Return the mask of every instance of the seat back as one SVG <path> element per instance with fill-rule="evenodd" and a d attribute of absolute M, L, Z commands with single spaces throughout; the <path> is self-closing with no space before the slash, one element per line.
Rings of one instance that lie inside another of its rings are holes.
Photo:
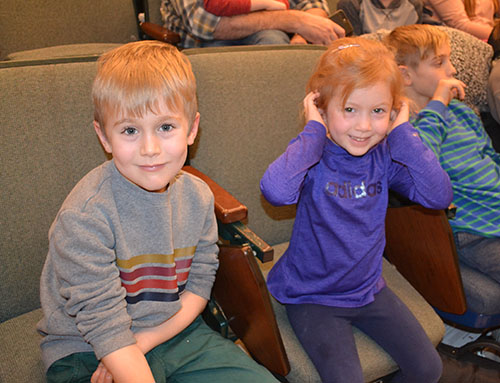
<path fill-rule="evenodd" d="M 0 164 L 2 199 L 0 206 L 1 227 L 0 256 L 0 322 L 40 307 L 39 294 L 39 278 L 47 253 L 49 227 L 66 196 L 80 178 L 106 159 L 92 126 L 93 112 L 91 97 L 91 86 L 96 69 L 95 61 L 68 64 L 44 65 L 0 69 L 0 83 L 2 127 L 0 131 L 0 141 L 2 145 L 2 160 Z"/>
<path fill-rule="evenodd" d="M 443 210 L 432 210 L 416 205 L 411 206 L 388 208 L 386 222 L 386 256 L 397 268 L 400 273 L 422 294 L 444 320 L 472 330 L 478 330 L 500 325 L 500 284 L 482 273 L 459 262 L 452 232 L 447 216 Z"/>
<path fill-rule="evenodd" d="M 148 21 L 155 24 L 162 25 L 163 25 L 162 15 L 161 14 L 160 9 L 162 1 L 163 0 L 139 0 L 137 1 L 142 1 L 144 4 L 146 15 L 146 21 Z"/>
<path fill-rule="evenodd" d="M 123 43 L 138 40 L 138 32 L 132 0 L 109 0 L 105 1 L 91 0 L 50 0 L 46 1 L 30 0 L 1 0 L 0 5 L 0 60 L 5 59 L 7 55 L 16 52 L 69 44 L 96 43 Z"/>
<path fill-rule="evenodd" d="M 259 182 L 268 165 L 284 151 L 289 141 L 301 131 L 302 127 L 299 116 L 306 83 L 313 70 L 317 60 L 326 48 L 319 46 L 287 46 L 276 47 L 256 46 L 245 47 L 188 49 L 183 51 L 191 61 L 198 84 L 199 111 L 201 115 L 199 136 L 190 151 L 191 164 L 215 180 L 248 207 L 248 226 L 271 245 L 289 240 L 295 211 L 293 207 L 275 209 L 260 195 Z"/>
<path fill-rule="evenodd" d="M 466 309 L 466 304 L 454 241 L 451 229 L 444 211 L 428 209 L 418 205 L 388 208 L 386 220 L 386 256 L 397 268 L 400 273 L 424 296 L 429 303 L 440 310 L 456 314 L 463 314 Z"/>

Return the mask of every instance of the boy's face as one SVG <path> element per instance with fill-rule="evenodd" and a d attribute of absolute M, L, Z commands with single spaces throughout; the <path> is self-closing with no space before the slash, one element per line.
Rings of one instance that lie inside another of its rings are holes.
<path fill-rule="evenodd" d="M 379 82 L 374 85 L 366 88 L 356 89 L 350 94 L 344 107 L 342 107 L 342 102 L 340 92 L 336 92 L 330 101 L 327 108 L 327 113 L 323 116 L 327 125 L 330 137 L 335 143 L 343 148 L 353 156 L 361 156 L 367 153 L 370 149 L 376 145 L 387 135 L 389 128 L 393 99 L 389 84 L 383 82 Z"/>
<path fill-rule="evenodd" d="M 163 102 L 159 107 L 156 114 L 148 111 L 140 118 L 114 112 L 105 114 L 105 127 L 94 121 L 94 127 L 105 150 L 113 156 L 117 168 L 122 175 L 133 183 L 150 192 L 164 192 L 171 181 L 183 166 L 187 155 L 187 146 L 193 143 L 198 130 L 199 116 L 198 113 L 191 127 L 184 113 L 170 111 Z"/>
<path fill-rule="evenodd" d="M 426 59 L 421 60 L 417 68 L 405 67 L 407 72 L 403 71 L 403 75 L 406 84 L 411 90 L 412 98 L 419 98 L 425 104 L 432 98 L 438 86 L 440 80 L 454 78 L 456 71 L 450 60 L 450 56 L 451 50 L 449 44 L 446 43 L 437 49 L 436 53 L 432 52 Z"/>

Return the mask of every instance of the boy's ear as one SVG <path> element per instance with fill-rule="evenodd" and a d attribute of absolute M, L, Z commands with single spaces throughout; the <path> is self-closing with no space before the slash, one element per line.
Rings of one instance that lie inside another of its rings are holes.
<path fill-rule="evenodd" d="M 399 67 L 403 80 L 405 86 L 407 87 L 412 85 L 413 81 L 413 77 L 411 71 L 409 67 L 405 65 L 400 65 L 397 67 Z"/>
<path fill-rule="evenodd" d="M 104 130 L 96 120 L 94 120 L 93 123 L 94 128 L 103 147 L 107 153 L 112 154 L 112 148 L 108 140 Z"/>
<path fill-rule="evenodd" d="M 200 114 L 197 112 L 194 120 L 190 128 L 191 128 L 188 134 L 187 141 L 189 146 L 193 144 L 198 132 L 200 118 Z"/>

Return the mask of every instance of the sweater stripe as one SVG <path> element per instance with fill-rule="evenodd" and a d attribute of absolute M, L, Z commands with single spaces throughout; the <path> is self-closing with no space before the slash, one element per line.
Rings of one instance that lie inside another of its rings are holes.
<path fill-rule="evenodd" d="M 134 304 L 143 301 L 163 301 L 161 302 L 175 301 L 179 299 L 178 293 L 176 294 L 168 294 L 153 292 L 148 291 L 135 296 L 128 296 L 127 294 L 126 300 L 128 304 Z M 179 287 L 179 293 L 183 291 L 185 286 L 181 286 L 183 287 Z"/>
<path fill-rule="evenodd" d="M 126 299 L 129 304 L 137 303 L 144 300 L 163 301 L 174 301 L 179 299 L 178 293 L 183 290 L 188 278 L 196 246 L 184 248 L 175 249 L 173 254 L 142 254 L 127 260 L 117 259 L 117 264 L 120 271 L 120 277 L 122 281 L 122 285 L 126 290 L 127 294 Z"/>

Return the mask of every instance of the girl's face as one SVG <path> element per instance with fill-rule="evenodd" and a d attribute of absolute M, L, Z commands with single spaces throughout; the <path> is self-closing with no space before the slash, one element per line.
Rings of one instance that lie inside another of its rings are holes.
<path fill-rule="evenodd" d="M 323 113 L 323 117 L 327 126 L 330 139 L 353 156 L 361 156 L 365 154 L 373 147 L 379 143 L 388 133 L 391 122 L 391 115 L 393 100 L 389 85 L 385 82 L 379 82 L 371 86 L 364 88 L 356 89 L 350 94 L 344 107 L 342 107 L 342 101 L 340 92 L 335 92 L 327 106 L 326 113 Z"/>

